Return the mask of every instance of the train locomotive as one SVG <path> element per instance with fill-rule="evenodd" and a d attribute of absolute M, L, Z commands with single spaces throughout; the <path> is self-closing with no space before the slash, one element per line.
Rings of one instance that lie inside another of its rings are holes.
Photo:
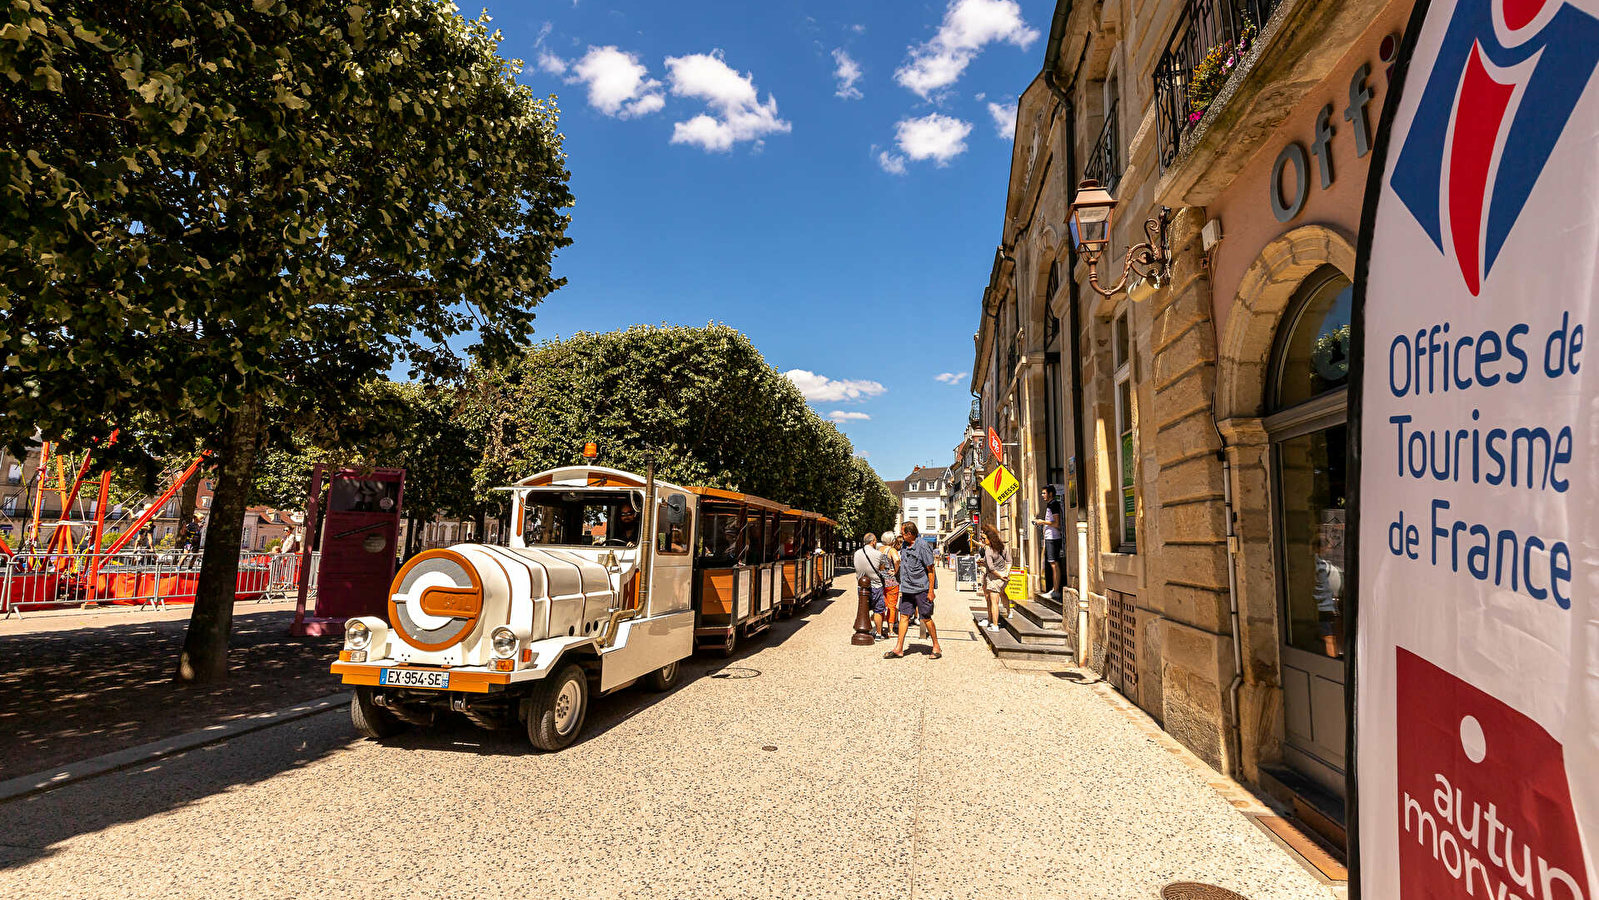
<path fill-rule="evenodd" d="M 525 727 L 532 745 L 554 751 L 571 744 L 581 731 L 592 699 L 638 683 L 660 692 L 678 683 L 682 663 L 700 644 L 730 654 L 739 634 L 754 636 L 777 615 L 791 614 L 827 589 L 833 568 L 834 522 L 760 498 L 706 488 L 688 488 L 617 469 L 590 465 L 547 470 L 510 485 L 513 529 L 507 546 L 471 543 L 423 551 L 403 564 L 391 585 L 386 617 L 364 616 L 346 622 L 345 644 L 331 670 L 353 689 L 351 720 L 369 738 L 388 737 L 411 725 L 430 725 L 452 711 L 485 728 Z M 727 517 L 737 509 L 738 527 Z"/>

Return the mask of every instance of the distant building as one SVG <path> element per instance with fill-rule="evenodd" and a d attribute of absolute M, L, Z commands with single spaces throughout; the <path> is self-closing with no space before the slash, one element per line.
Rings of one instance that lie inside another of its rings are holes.
<path fill-rule="evenodd" d="M 917 466 L 905 479 L 888 482 L 889 489 L 894 495 L 899 507 L 898 522 L 912 521 L 916 524 L 922 537 L 930 539 L 936 544 L 948 529 L 948 521 L 943 492 L 949 483 L 949 473 L 946 469 Z"/>

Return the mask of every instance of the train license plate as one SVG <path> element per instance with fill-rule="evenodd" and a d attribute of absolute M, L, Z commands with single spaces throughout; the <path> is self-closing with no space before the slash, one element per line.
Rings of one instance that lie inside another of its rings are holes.
<path fill-rule="evenodd" d="M 407 669 L 385 668 L 380 670 L 380 685 L 410 688 L 437 689 L 448 689 L 449 673 L 441 671 L 415 670 Z"/>

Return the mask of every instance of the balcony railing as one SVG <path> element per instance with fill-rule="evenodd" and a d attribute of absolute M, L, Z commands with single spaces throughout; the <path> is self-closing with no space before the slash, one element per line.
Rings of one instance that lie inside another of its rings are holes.
<path fill-rule="evenodd" d="M 1226 46 L 1237 49 L 1240 37 L 1247 33 L 1257 35 L 1281 0 L 1188 0 L 1154 73 L 1159 160 L 1163 170 L 1173 163 L 1181 152 L 1183 139 L 1203 116 L 1203 110 L 1194 110 L 1189 90 L 1193 83 L 1195 70 L 1212 50 Z"/>
<path fill-rule="evenodd" d="M 1096 180 L 1113 196 L 1123 168 L 1120 152 L 1117 105 L 1114 101 L 1107 109 L 1104 126 L 1089 155 L 1084 172 L 1084 177 Z"/>

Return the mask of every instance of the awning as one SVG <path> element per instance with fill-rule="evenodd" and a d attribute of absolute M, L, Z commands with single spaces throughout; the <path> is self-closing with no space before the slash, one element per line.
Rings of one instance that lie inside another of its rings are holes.
<path fill-rule="evenodd" d="M 959 537 L 967 534 L 970 529 L 970 522 L 963 522 L 956 529 L 949 534 L 945 536 L 941 543 L 942 546 L 947 547 Z"/>

